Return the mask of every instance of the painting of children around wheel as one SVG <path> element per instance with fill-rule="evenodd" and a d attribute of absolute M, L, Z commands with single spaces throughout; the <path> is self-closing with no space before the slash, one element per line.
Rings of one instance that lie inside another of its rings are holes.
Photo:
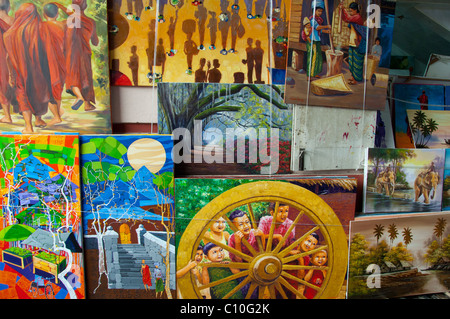
<path fill-rule="evenodd" d="M 342 297 L 347 264 L 347 235 L 341 222 L 331 207 L 316 194 L 291 182 L 284 181 L 217 179 L 177 179 L 175 183 L 176 192 L 183 193 L 190 189 L 191 204 L 183 200 L 182 195 L 177 202 L 177 289 L 179 298 L 230 299 L 294 299 L 337 298 Z M 195 212 L 194 206 L 203 208 Z"/>

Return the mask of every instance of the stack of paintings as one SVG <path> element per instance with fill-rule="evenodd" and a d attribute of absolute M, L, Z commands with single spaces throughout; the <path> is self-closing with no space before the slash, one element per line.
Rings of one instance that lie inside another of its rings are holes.
<path fill-rule="evenodd" d="M 393 149 L 372 148 L 367 151 L 365 174 L 363 212 L 350 222 L 350 250 L 347 298 L 399 298 L 446 293 L 449 289 L 448 280 L 450 268 L 447 257 L 449 239 L 448 220 L 450 216 L 448 212 L 448 163 L 449 159 L 447 150 L 439 148 Z M 426 111 L 414 110 L 417 116 L 414 125 L 419 124 L 418 112 L 425 115 Z"/>
<path fill-rule="evenodd" d="M 397 148 L 415 148 L 415 142 L 414 137 L 418 137 L 413 130 L 421 128 L 416 125 L 424 126 L 421 122 L 426 123 L 428 117 L 424 118 L 422 114 L 420 118 L 414 120 L 416 112 L 420 110 L 425 116 L 425 111 L 446 111 L 446 93 L 448 87 L 446 84 L 412 83 L 393 83 L 394 109 L 394 126 L 395 144 Z M 432 135 L 437 128 L 430 126 L 431 132 L 427 135 Z M 419 148 L 427 145 L 421 145 L 420 141 L 418 147 Z M 437 113 L 445 117 L 444 113 Z M 425 128 L 425 132 L 429 131 L 429 128 Z"/>

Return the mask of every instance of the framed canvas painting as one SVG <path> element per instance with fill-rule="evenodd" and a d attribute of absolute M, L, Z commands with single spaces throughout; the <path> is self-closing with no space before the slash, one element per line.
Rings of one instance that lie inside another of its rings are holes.
<path fill-rule="evenodd" d="M 450 212 L 435 212 L 424 214 L 407 214 L 399 216 L 385 216 L 381 218 L 364 219 L 351 221 L 350 248 L 349 254 L 348 299 L 395 299 L 409 297 L 414 297 L 418 300 L 422 294 L 426 298 L 432 294 L 448 292 L 449 286 L 447 279 L 449 275 L 448 261 L 445 255 L 449 241 L 449 232 L 448 228 Z"/>
<path fill-rule="evenodd" d="M 160 134 L 173 134 L 174 142 L 174 159 L 177 176 L 215 173 L 224 174 L 280 174 L 290 172 L 292 128 L 292 106 L 283 102 L 283 85 L 199 83 L 163 83 L 158 84 L 158 129 Z"/>
<path fill-rule="evenodd" d="M 416 148 L 446 148 L 450 147 L 450 111 L 446 110 L 445 111 L 429 110 L 407 110 L 409 125 L 413 139 Z"/>
<path fill-rule="evenodd" d="M 445 149 L 390 149 L 372 148 L 367 150 L 365 172 L 364 195 L 364 214 L 374 213 L 381 214 L 407 212 L 433 212 L 441 210 L 444 172 Z"/>
<path fill-rule="evenodd" d="M 206 1 L 178 1 L 154 0 L 157 4 L 156 35 L 154 39 L 155 55 L 151 57 L 153 64 L 153 76 L 157 81 L 194 83 L 195 82 L 233 83 L 284 84 L 286 63 L 288 22 L 290 6 L 290 0 L 261 1 L 232 1 L 228 0 Z"/>
<path fill-rule="evenodd" d="M 81 136 L 82 203 L 83 207 L 84 240 L 86 244 L 87 294 L 90 299 L 116 299 L 124 298 L 143 299 L 170 298 L 175 290 L 174 265 L 175 261 L 173 237 L 174 220 L 172 215 L 174 198 L 173 187 L 173 164 L 171 156 L 173 142 L 170 135 L 85 135 Z"/>
<path fill-rule="evenodd" d="M 288 49 L 288 61 L 286 75 L 285 102 L 310 106 L 323 106 L 372 110 L 384 110 L 389 70 L 395 7 L 395 3 L 384 2 L 382 6 L 380 1 L 353 1 L 311 0 L 303 1 L 293 0 L 291 6 L 291 13 Z"/>
<path fill-rule="evenodd" d="M 83 238 L 81 214 L 79 153 L 79 135 L 42 135 L 2 134 L 0 138 L 0 152 L 1 214 L 0 247 L 2 256 L 0 271 L 0 298 L 5 299 L 85 299 L 85 278 Z"/>
<path fill-rule="evenodd" d="M 111 118 L 109 84 L 109 72 L 107 66 L 108 46 L 106 12 L 106 0 L 64 0 L 51 2 L 39 0 L 35 1 L 19 0 L 3 0 L 0 9 L 0 102 L 3 114 L 0 120 L 0 131 L 9 132 L 37 133 L 46 134 L 54 132 L 101 133 L 111 133 Z"/>
<path fill-rule="evenodd" d="M 272 179 L 212 178 L 175 179 L 177 223 L 176 227 L 177 257 L 177 290 L 179 298 L 190 299 L 291 299 L 342 298 L 346 295 L 343 284 L 347 266 L 347 238 L 349 221 L 354 217 L 356 190 L 356 179 L 296 178 L 286 180 Z"/>

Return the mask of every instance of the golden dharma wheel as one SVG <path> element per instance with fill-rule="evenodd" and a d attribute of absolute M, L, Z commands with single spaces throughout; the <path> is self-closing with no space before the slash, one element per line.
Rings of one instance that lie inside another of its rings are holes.
<path fill-rule="evenodd" d="M 207 283 L 198 285 L 195 276 L 190 272 L 177 280 L 177 286 L 183 298 L 190 299 L 202 298 L 201 290 L 214 287 L 221 284 L 239 279 L 239 283 L 222 298 L 230 298 L 244 286 L 248 287 L 245 298 L 250 298 L 257 291 L 257 298 L 288 298 L 287 294 L 299 298 L 306 298 L 299 290 L 293 287 L 292 282 L 315 290 L 314 298 L 336 298 L 341 290 L 346 275 L 348 253 L 347 238 L 343 228 L 333 209 L 317 195 L 297 185 L 288 182 L 268 181 L 257 181 L 235 187 L 219 195 L 201 209 L 191 221 L 183 233 L 177 251 L 177 266 L 181 267 L 188 264 L 190 260 L 194 260 L 197 248 L 204 238 L 227 251 L 241 257 L 242 262 L 212 263 L 214 267 L 225 267 L 241 270 L 225 278 Z M 254 249 L 246 241 L 242 242 L 250 249 L 250 254 L 246 254 L 204 235 L 217 219 L 223 218 L 232 230 L 236 232 L 236 228 L 227 215 L 231 212 L 241 207 L 247 207 L 247 213 L 253 229 L 257 228 L 256 220 L 252 205 L 261 202 L 273 202 L 277 208 L 280 203 L 287 204 L 298 212 L 292 224 L 281 240 L 275 242 L 273 238 L 276 223 L 272 223 L 267 239 L 264 243 L 258 240 L 258 249 Z M 292 271 L 304 270 L 305 272 L 312 269 L 322 270 L 326 274 L 320 286 L 315 285 L 303 279 L 292 275 Z M 328 259 L 325 265 L 318 266 L 295 264 L 295 260 L 302 257 L 309 256 L 322 250 L 326 250 Z M 315 249 L 305 252 L 295 250 L 303 240 L 314 232 L 319 232 L 323 238 L 321 242 Z M 285 244 L 294 228 L 305 215 L 310 222 L 305 226 L 309 229 L 296 237 L 290 245 Z"/>

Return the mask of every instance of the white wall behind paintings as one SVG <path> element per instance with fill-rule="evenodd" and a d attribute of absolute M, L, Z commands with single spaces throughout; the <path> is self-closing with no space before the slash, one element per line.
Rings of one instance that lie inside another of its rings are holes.
<path fill-rule="evenodd" d="M 338 108 L 320 107 L 311 107 L 296 105 L 294 111 L 293 145 L 294 143 L 292 167 L 295 169 L 299 166 L 298 155 L 298 149 L 304 149 L 304 155 L 303 166 L 304 170 L 318 170 L 361 169 L 364 164 L 364 156 L 366 147 L 374 147 L 376 123 L 376 111 L 359 110 Z"/>
<path fill-rule="evenodd" d="M 157 99 L 156 88 L 150 87 L 125 87 L 111 86 L 111 98 L 112 120 L 113 123 L 157 123 L 158 119 L 157 108 Z"/>

